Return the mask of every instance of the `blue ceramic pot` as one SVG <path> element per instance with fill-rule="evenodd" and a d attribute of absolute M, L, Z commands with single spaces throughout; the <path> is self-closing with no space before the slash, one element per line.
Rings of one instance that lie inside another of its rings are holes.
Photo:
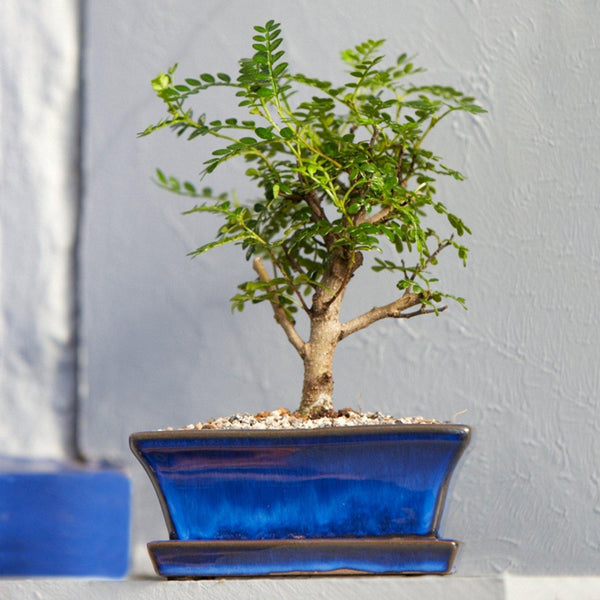
<path fill-rule="evenodd" d="M 394 425 L 282 431 L 218 430 L 150 432 L 131 435 L 130 446 L 148 473 L 159 496 L 171 540 L 148 544 L 157 573 L 170 577 L 211 577 L 324 573 L 449 573 L 457 550 L 457 542 L 437 538 L 449 478 L 469 440 L 470 431 L 467 426 L 445 425 Z"/>

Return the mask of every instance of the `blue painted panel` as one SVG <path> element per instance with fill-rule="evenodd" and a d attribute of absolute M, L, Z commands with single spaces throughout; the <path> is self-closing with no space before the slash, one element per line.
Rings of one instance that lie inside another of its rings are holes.
<path fill-rule="evenodd" d="M 130 481 L 124 473 L 107 465 L 79 465 L 48 461 L 24 460 L 0 457 L 0 576 L 76 576 L 118 578 L 125 576 L 128 569 L 130 514 Z"/>

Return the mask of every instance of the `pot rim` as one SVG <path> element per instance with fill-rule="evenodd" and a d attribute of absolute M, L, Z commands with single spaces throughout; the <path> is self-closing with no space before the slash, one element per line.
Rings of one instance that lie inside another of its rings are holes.
<path fill-rule="evenodd" d="M 398 432 L 431 435 L 449 433 L 469 438 L 471 433 L 471 427 L 463 424 L 443 423 L 429 424 L 400 424 L 362 425 L 283 429 L 188 429 L 166 430 L 151 430 L 132 433 L 129 438 L 131 442 L 137 441 L 167 439 L 180 440 L 193 439 L 264 438 L 284 439 L 289 438 L 314 437 L 338 437 L 379 435 L 387 433 Z"/>

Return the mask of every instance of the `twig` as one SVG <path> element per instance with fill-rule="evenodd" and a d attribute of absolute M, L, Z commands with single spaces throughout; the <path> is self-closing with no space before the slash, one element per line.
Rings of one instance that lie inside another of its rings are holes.
<path fill-rule="evenodd" d="M 306 353 L 306 345 L 295 329 L 294 324 L 290 321 L 285 312 L 275 299 L 271 299 L 270 302 L 274 313 L 274 317 L 276 321 L 283 329 L 289 341 L 299 354 L 301 358 L 304 358 Z M 267 283 L 271 280 L 260 257 L 255 257 L 252 264 L 254 270 L 257 274 L 260 280 Z M 275 291 L 275 286 L 271 286 L 268 291 Z"/>
<path fill-rule="evenodd" d="M 283 275 L 293 289 L 297 297 L 299 302 L 306 314 L 310 314 L 310 309 L 306 303 L 300 291 L 293 283 L 291 279 L 280 266 L 280 269 Z M 304 271 L 300 265 L 294 259 L 288 252 L 283 243 L 281 247 L 283 251 L 293 268 L 295 268 L 299 273 L 304 273 Z M 278 264 L 272 252 L 268 251 L 275 268 L 276 269 Z"/>
<path fill-rule="evenodd" d="M 375 127 L 369 143 L 369 148 L 371 151 L 374 147 L 376 143 L 380 133 L 380 130 L 376 127 Z"/>
<path fill-rule="evenodd" d="M 454 233 L 450 237 L 442 242 L 439 242 L 436 250 L 431 254 L 427 258 L 422 265 L 421 263 L 415 267 L 409 281 L 415 281 L 418 274 L 424 271 L 427 267 L 437 256 L 440 252 L 451 244 L 454 238 Z"/>
<path fill-rule="evenodd" d="M 397 162 L 396 173 L 399 182 L 402 181 L 402 164 L 404 153 L 405 150 L 404 145 L 400 145 L 400 150 L 398 154 L 398 158 Z"/>

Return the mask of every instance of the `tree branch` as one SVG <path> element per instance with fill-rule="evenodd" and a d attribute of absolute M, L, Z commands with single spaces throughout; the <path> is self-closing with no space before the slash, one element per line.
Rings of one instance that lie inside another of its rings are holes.
<path fill-rule="evenodd" d="M 272 252 L 268 251 L 275 269 L 276 270 L 278 266 L 282 274 L 293 289 L 302 307 L 306 314 L 310 315 L 310 309 L 305 302 L 299 289 L 294 285 L 292 280 L 284 271 L 276 260 Z M 301 273 L 305 272 L 301 267 L 288 252 L 282 243 L 282 249 L 287 258 L 295 269 Z M 265 270 L 265 275 L 267 275 Z"/>
<path fill-rule="evenodd" d="M 356 271 L 362 266 L 364 258 L 362 252 L 357 251 L 352 253 L 352 257 L 348 264 L 343 269 L 343 275 L 337 289 L 326 303 L 326 305 L 330 305 L 338 299 L 340 295 L 345 293 L 346 287 Z"/>
<path fill-rule="evenodd" d="M 416 165 L 416 151 L 413 151 L 411 158 L 411 160 L 410 165 L 404 178 L 400 181 L 400 185 L 404 187 L 408 182 L 408 181 L 412 176 L 414 174 L 414 170 Z"/>
<path fill-rule="evenodd" d="M 426 314 L 443 312 L 447 307 L 446 305 L 436 309 L 426 309 L 423 304 L 418 310 L 408 313 L 402 312 L 407 309 L 417 305 L 421 302 L 420 295 L 408 292 L 400 298 L 384 306 L 379 307 L 375 307 L 369 311 L 341 325 L 339 341 L 358 331 L 367 327 L 381 319 L 388 318 L 406 319 Z"/>
<path fill-rule="evenodd" d="M 365 222 L 372 224 L 376 224 L 386 219 L 392 211 L 392 207 L 388 206 L 369 218 L 365 218 L 365 212 L 361 212 L 360 216 L 356 221 L 356 225 L 359 225 Z"/>
<path fill-rule="evenodd" d="M 303 197 L 306 202 L 310 208 L 312 213 L 313 219 L 316 223 L 322 220 L 328 221 L 326 216 L 321 205 L 321 202 L 316 193 L 312 189 L 311 191 L 306 192 Z"/>
<path fill-rule="evenodd" d="M 296 330 L 293 323 L 289 320 L 283 308 L 278 304 L 276 300 L 270 300 L 276 322 L 282 327 L 289 341 L 299 354 L 301 358 L 304 358 L 306 353 L 306 347 L 305 343 L 299 335 Z M 260 257 L 255 257 L 252 264 L 254 270 L 257 274 L 260 280 L 267 283 L 271 280 Z M 275 286 L 271 286 L 270 291 L 275 290 Z"/>
<path fill-rule="evenodd" d="M 402 163 L 405 149 L 404 145 L 401 145 L 400 148 L 398 155 L 397 160 L 396 174 L 398 178 L 398 181 L 402 181 Z"/>
<path fill-rule="evenodd" d="M 375 126 L 369 143 L 369 150 L 371 150 L 372 151 L 376 143 L 380 133 L 380 130 L 376 127 Z"/>
<path fill-rule="evenodd" d="M 422 264 L 417 265 L 414 269 L 410 278 L 411 281 L 415 281 L 416 277 L 428 267 L 436 258 L 442 250 L 451 245 L 454 238 L 454 233 L 449 238 L 441 242 L 438 242 L 438 246 L 436 250 L 431 254 L 427 258 Z"/>
<path fill-rule="evenodd" d="M 303 194 L 297 194 L 297 198 L 304 201 L 309 206 L 311 213 L 311 219 L 314 223 L 318 223 L 321 221 L 330 222 L 325 213 L 322 206 L 321 201 L 314 190 L 310 190 Z M 335 240 L 335 236 L 331 233 L 324 236 L 324 246 L 328 249 L 330 248 Z"/>

